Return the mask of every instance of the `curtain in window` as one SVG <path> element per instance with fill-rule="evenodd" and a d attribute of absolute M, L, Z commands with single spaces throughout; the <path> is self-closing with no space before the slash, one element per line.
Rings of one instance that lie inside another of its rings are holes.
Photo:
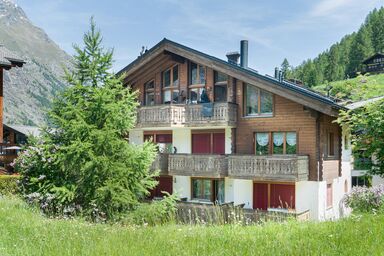
<path fill-rule="evenodd" d="M 294 132 L 287 132 L 286 137 L 286 141 L 289 146 L 295 146 L 297 142 L 296 141 L 296 133 Z"/>
<path fill-rule="evenodd" d="M 273 142 L 275 146 L 281 146 L 284 142 L 284 133 L 280 132 L 275 132 L 277 133 L 273 133 Z"/>
<path fill-rule="evenodd" d="M 269 141 L 269 138 L 268 133 L 257 133 L 256 136 L 257 144 L 261 146 L 265 146 L 268 145 Z"/>

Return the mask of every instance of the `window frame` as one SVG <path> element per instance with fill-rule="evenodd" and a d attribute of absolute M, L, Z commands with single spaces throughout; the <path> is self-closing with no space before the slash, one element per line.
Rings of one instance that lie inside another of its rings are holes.
<path fill-rule="evenodd" d="M 258 87 L 248 83 L 243 83 L 243 117 L 246 118 L 251 118 L 268 117 L 272 117 L 274 116 L 275 108 L 275 95 L 272 93 L 265 90 L 261 89 Z M 247 114 L 247 106 L 246 108 L 247 102 L 247 96 L 248 92 L 247 87 L 248 85 L 256 88 L 258 96 L 257 97 L 257 102 L 258 106 L 257 107 L 258 111 L 257 114 Z M 261 92 L 267 93 L 271 95 L 272 103 L 272 112 L 264 113 L 261 112 Z"/>
<path fill-rule="evenodd" d="M 162 87 L 161 85 L 162 95 L 162 104 L 176 104 L 180 103 L 180 99 L 176 100 L 178 101 L 174 103 L 173 100 L 173 93 L 177 90 L 180 96 L 180 69 L 179 64 L 175 64 L 167 68 L 163 71 L 161 73 Z M 165 74 L 168 70 L 170 72 L 170 76 L 169 80 L 170 82 L 169 86 L 165 86 Z M 165 92 L 166 92 L 169 91 L 171 96 L 171 98 L 170 102 L 165 103 Z M 176 66 L 177 68 L 177 75 L 178 73 L 177 85 L 174 85 L 174 70 Z"/>
<path fill-rule="evenodd" d="M 257 138 L 256 140 L 257 133 L 267 133 L 269 141 L 268 146 L 268 154 L 264 154 L 264 156 L 267 155 L 291 155 L 293 156 L 298 155 L 299 149 L 299 135 L 297 131 L 290 130 L 286 131 L 258 131 L 254 132 L 254 135 L 253 140 L 254 144 L 253 151 L 254 149 L 254 154 L 257 154 Z M 283 153 L 281 154 L 275 154 L 274 151 L 273 134 L 276 133 L 283 133 Z M 292 154 L 287 154 L 287 133 L 295 133 L 296 135 L 296 153 Z"/>
<path fill-rule="evenodd" d="M 155 85 L 155 79 L 151 79 L 144 83 L 144 106 L 152 106 L 156 104 L 156 100 Z M 147 100 L 147 96 L 149 93 L 153 93 L 153 105 L 148 104 Z M 151 88 L 147 89 L 147 85 L 151 84 L 149 83 L 153 83 L 153 88 Z"/>
<path fill-rule="evenodd" d="M 327 135 L 327 156 L 330 157 L 336 157 L 335 142 L 335 133 L 333 132 L 328 132 Z"/>
<path fill-rule="evenodd" d="M 207 199 L 205 199 L 202 197 L 194 197 L 194 188 L 193 184 L 195 180 L 207 181 L 208 179 L 210 182 L 210 187 L 211 185 L 210 192 L 210 197 L 209 202 L 216 203 L 216 202 L 223 203 L 225 202 L 225 179 L 223 178 L 214 178 L 196 177 L 191 177 L 191 181 L 190 179 L 191 185 L 191 200 L 207 201 Z M 220 180 L 224 185 L 224 200 L 223 202 L 219 202 L 217 199 L 217 195 L 215 195 L 215 181 L 217 181 L 217 187 Z M 202 187 L 201 191 L 204 192 L 204 182 L 202 182 Z"/>
<path fill-rule="evenodd" d="M 191 94 L 192 90 L 196 90 L 197 89 L 199 93 L 198 94 L 196 101 L 196 103 L 199 103 L 201 100 L 202 91 L 203 89 L 206 90 L 207 72 L 207 68 L 204 66 L 194 62 L 190 61 L 188 64 L 188 98 L 193 104 Z M 192 84 L 192 64 L 195 64 L 197 68 L 196 75 L 197 75 L 196 79 L 199 83 Z M 200 83 L 200 69 L 203 68 L 204 70 L 204 83 Z"/>

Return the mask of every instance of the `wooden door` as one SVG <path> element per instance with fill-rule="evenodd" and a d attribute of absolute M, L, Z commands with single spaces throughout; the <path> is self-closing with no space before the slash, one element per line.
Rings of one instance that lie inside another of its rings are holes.
<path fill-rule="evenodd" d="M 165 191 L 169 193 L 170 194 L 172 194 L 173 190 L 173 180 L 171 176 L 158 176 L 160 177 L 156 177 L 156 179 L 159 183 L 158 184 L 151 192 L 150 198 L 159 197 L 161 197 L 165 195 L 162 191 Z"/>
<path fill-rule="evenodd" d="M 270 193 L 271 193 L 270 203 L 270 207 L 275 208 L 287 208 L 294 209 L 295 207 L 295 185 L 287 184 L 271 184 L 271 189 Z"/>
<path fill-rule="evenodd" d="M 213 154 L 225 154 L 225 134 L 223 133 L 213 133 Z"/>
<path fill-rule="evenodd" d="M 268 184 L 266 183 L 254 183 L 253 186 L 253 209 L 267 210 L 268 206 Z"/>
<path fill-rule="evenodd" d="M 209 133 L 202 133 L 198 134 L 192 134 L 192 153 L 195 154 L 210 154 L 211 152 L 211 134 Z"/>

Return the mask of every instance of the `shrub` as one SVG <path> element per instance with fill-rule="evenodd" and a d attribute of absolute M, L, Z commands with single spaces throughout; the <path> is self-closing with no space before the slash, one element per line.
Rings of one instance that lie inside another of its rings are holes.
<path fill-rule="evenodd" d="M 365 187 L 356 187 L 352 188 L 351 192 L 344 197 L 344 201 L 346 205 L 356 212 L 369 212 L 376 211 L 381 208 L 383 203 L 384 189 L 384 185 L 381 185 L 369 188 Z"/>
<path fill-rule="evenodd" d="M 144 225 L 148 225 L 152 226 L 157 225 L 164 224 L 174 219 L 175 214 L 176 210 L 176 205 L 177 197 L 175 194 L 170 196 L 167 192 L 167 195 L 161 200 L 144 203 L 139 204 L 137 208 L 134 211 L 130 212 L 126 219 L 123 221 L 127 224 Z"/>
<path fill-rule="evenodd" d="M 3 195 L 12 195 L 17 194 L 18 190 L 18 186 L 19 176 L 17 175 L 0 175 L 0 194 Z"/>

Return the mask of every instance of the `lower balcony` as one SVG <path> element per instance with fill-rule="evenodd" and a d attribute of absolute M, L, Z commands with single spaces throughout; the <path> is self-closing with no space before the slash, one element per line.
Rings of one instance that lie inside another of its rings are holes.
<path fill-rule="evenodd" d="M 168 158 L 169 154 L 158 154 L 156 157 L 155 161 L 152 164 L 150 168 L 151 171 L 159 171 L 159 175 L 168 175 Z"/>
<path fill-rule="evenodd" d="M 282 181 L 295 182 L 308 180 L 309 168 L 309 163 L 308 156 L 284 155 L 263 156 L 249 155 L 230 155 L 228 158 L 228 176 L 233 178 L 250 179 L 277 181 Z"/>
<path fill-rule="evenodd" d="M 228 163 L 227 159 L 225 155 L 206 155 L 184 154 L 173 154 L 169 156 L 169 175 L 191 176 L 194 177 L 223 177 L 227 176 L 228 172 Z"/>

